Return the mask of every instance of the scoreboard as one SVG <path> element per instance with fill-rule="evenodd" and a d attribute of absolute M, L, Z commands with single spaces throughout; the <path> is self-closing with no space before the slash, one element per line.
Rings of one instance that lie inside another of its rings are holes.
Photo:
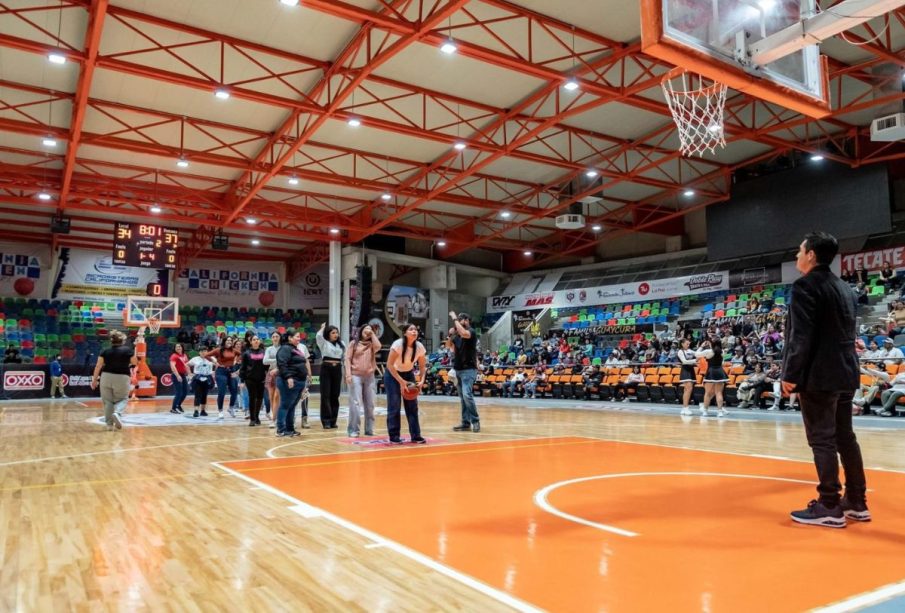
<path fill-rule="evenodd" d="M 146 268 L 160 268 L 175 269 L 177 260 L 178 238 L 178 230 L 149 224 L 121 222 L 116 222 L 115 227 L 113 255 L 113 264 Z"/>

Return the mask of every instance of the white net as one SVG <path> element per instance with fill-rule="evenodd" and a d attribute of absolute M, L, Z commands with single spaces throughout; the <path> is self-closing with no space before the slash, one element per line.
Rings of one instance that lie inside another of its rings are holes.
<path fill-rule="evenodd" d="M 705 85 L 702 77 L 683 73 L 680 81 L 674 84 L 674 79 L 668 77 L 663 80 L 662 87 L 668 106 L 678 129 L 681 153 L 686 156 L 696 155 L 701 156 L 707 151 L 713 154 L 717 146 L 725 148 L 724 119 L 724 112 L 727 90 L 727 85 L 717 82 Z M 696 80 L 698 87 L 693 86 Z"/>
<path fill-rule="evenodd" d="M 145 308 L 144 311 L 146 325 L 150 333 L 157 334 L 161 328 L 160 309 L 154 308 Z"/>

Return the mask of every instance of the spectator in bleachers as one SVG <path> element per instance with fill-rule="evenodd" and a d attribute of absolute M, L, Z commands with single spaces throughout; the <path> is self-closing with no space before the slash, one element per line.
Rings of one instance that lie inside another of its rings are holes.
<path fill-rule="evenodd" d="M 184 346 L 190 342 L 190 337 L 189 333 L 185 328 L 181 328 L 177 335 L 177 342 L 182 343 Z"/>
<path fill-rule="evenodd" d="M 877 414 L 884 417 L 891 417 L 895 415 L 895 409 L 898 399 L 905 396 L 905 372 L 898 374 L 894 377 L 884 370 L 874 369 L 867 368 L 867 371 L 872 375 L 889 384 L 890 388 L 881 392 L 881 397 L 882 409 Z"/>
<path fill-rule="evenodd" d="M 638 386 L 644 383 L 644 376 L 641 372 L 641 368 L 638 364 L 632 367 L 632 372 L 626 376 L 624 381 L 617 384 L 614 390 L 614 400 L 620 400 L 620 393 L 621 395 L 621 401 L 624 402 L 628 401 L 628 391 L 636 392 Z"/>
<path fill-rule="evenodd" d="M 883 347 L 878 353 L 877 358 L 883 360 L 887 366 L 897 366 L 905 360 L 905 355 L 899 348 L 894 346 L 894 342 L 890 337 L 883 340 Z"/>
<path fill-rule="evenodd" d="M 745 362 L 744 347 L 739 345 L 734 348 L 732 357 L 730 361 L 731 365 L 743 365 Z"/>
<path fill-rule="evenodd" d="M 877 343 L 875 339 L 871 339 L 869 343 L 867 349 L 861 353 L 860 358 L 863 361 L 871 361 L 880 358 L 880 351 Z"/>
<path fill-rule="evenodd" d="M 738 387 L 737 395 L 739 402 L 739 408 L 748 408 L 755 404 L 758 400 L 754 395 L 763 389 L 763 385 L 766 375 L 760 362 L 754 365 L 754 370 Z"/>
<path fill-rule="evenodd" d="M 859 281 L 856 285 L 853 290 L 854 298 L 856 306 L 869 304 L 869 299 L 867 287 L 865 283 Z"/>
<path fill-rule="evenodd" d="M 200 336 L 196 329 L 191 331 L 190 337 L 190 341 L 192 349 L 197 349 L 200 341 Z"/>
<path fill-rule="evenodd" d="M 525 397 L 534 399 L 538 385 L 543 385 L 546 381 L 545 369 L 538 371 L 536 370 L 533 378 L 526 382 L 525 387 Z"/>
<path fill-rule="evenodd" d="M 869 275 L 868 271 L 865 266 L 861 266 L 863 267 L 854 272 L 854 283 L 862 283 L 866 285 L 869 283 Z"/>
<path fill-rule="evenodd" d="M 13 364 L 22 363 L 18 348 L 11 344 L 10 343 L 5 351 L 4 358 L 4 364 Z"/>
<path fill-rule="evenodd" d="M 886 261 L 881 269 L 878 284 L 883 284 L 888 292 L 897 288 L 899 284 L 896 274 L 889 261 Z"/>
<path fill-rule="evenodd" d="M 889 331 L 889 335 L 893 338 L 905 331 L 905 303 L 898 301 L 894 301 L 891 306 L 890 315 L 893 326 Z"/>
<path fill-rule="evenodd" d="M 502 392 L 503 397 L 514 397 L 515 393 L 524 391 L 523 387 L 526 380 L 526 376 L 523 368 L 518 368 L 516 372 L 507 380 L 503 383 Z"/>
<path fill-rule="evenodd" d="M 594 390 L 598 388 L 601 383 L 603 378 L 603 374 L 598 366 L 592 366 L 590 371 L 583 375 L 584 396 L 585 400 L 590 400 Z"/>
<path fill-rule="evenodd" d="M 881 366 L 871 363 L 865 363 L 860 368 L 860 372 L 871 379 L 867 382 L 861 382 L 858 389 L 855 393 L 853 400 L 853 415 L 871 414 L 870 405 L 885 382 L 875 373 Z"/>

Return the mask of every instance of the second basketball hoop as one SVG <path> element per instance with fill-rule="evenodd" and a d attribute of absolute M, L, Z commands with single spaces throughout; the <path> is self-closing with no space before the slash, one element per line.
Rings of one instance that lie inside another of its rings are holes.
<path fill-rule="evenodd" d="M 725 148 L 724 114 L 727 86 L 719 82 L 709 80 L 702 76 L 682 71 L 670 71 L 664 78 L 661 84 L 667 104 L 677 127 L 681 153 L 686 156 L 696 155 L 703 156 L 705 151 L 713 154 L 717 147 Z"/>

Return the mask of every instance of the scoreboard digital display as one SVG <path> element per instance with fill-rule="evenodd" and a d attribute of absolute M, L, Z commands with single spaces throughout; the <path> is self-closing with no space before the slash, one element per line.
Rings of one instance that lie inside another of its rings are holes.
<path fill-rule="evenodd" d="M 149 224 L 121 222 L 116 222 L 114 235 L 113 264 L 146 268 L 158 268 L 176 269 L 178 241 L 178 230 Z"/>

